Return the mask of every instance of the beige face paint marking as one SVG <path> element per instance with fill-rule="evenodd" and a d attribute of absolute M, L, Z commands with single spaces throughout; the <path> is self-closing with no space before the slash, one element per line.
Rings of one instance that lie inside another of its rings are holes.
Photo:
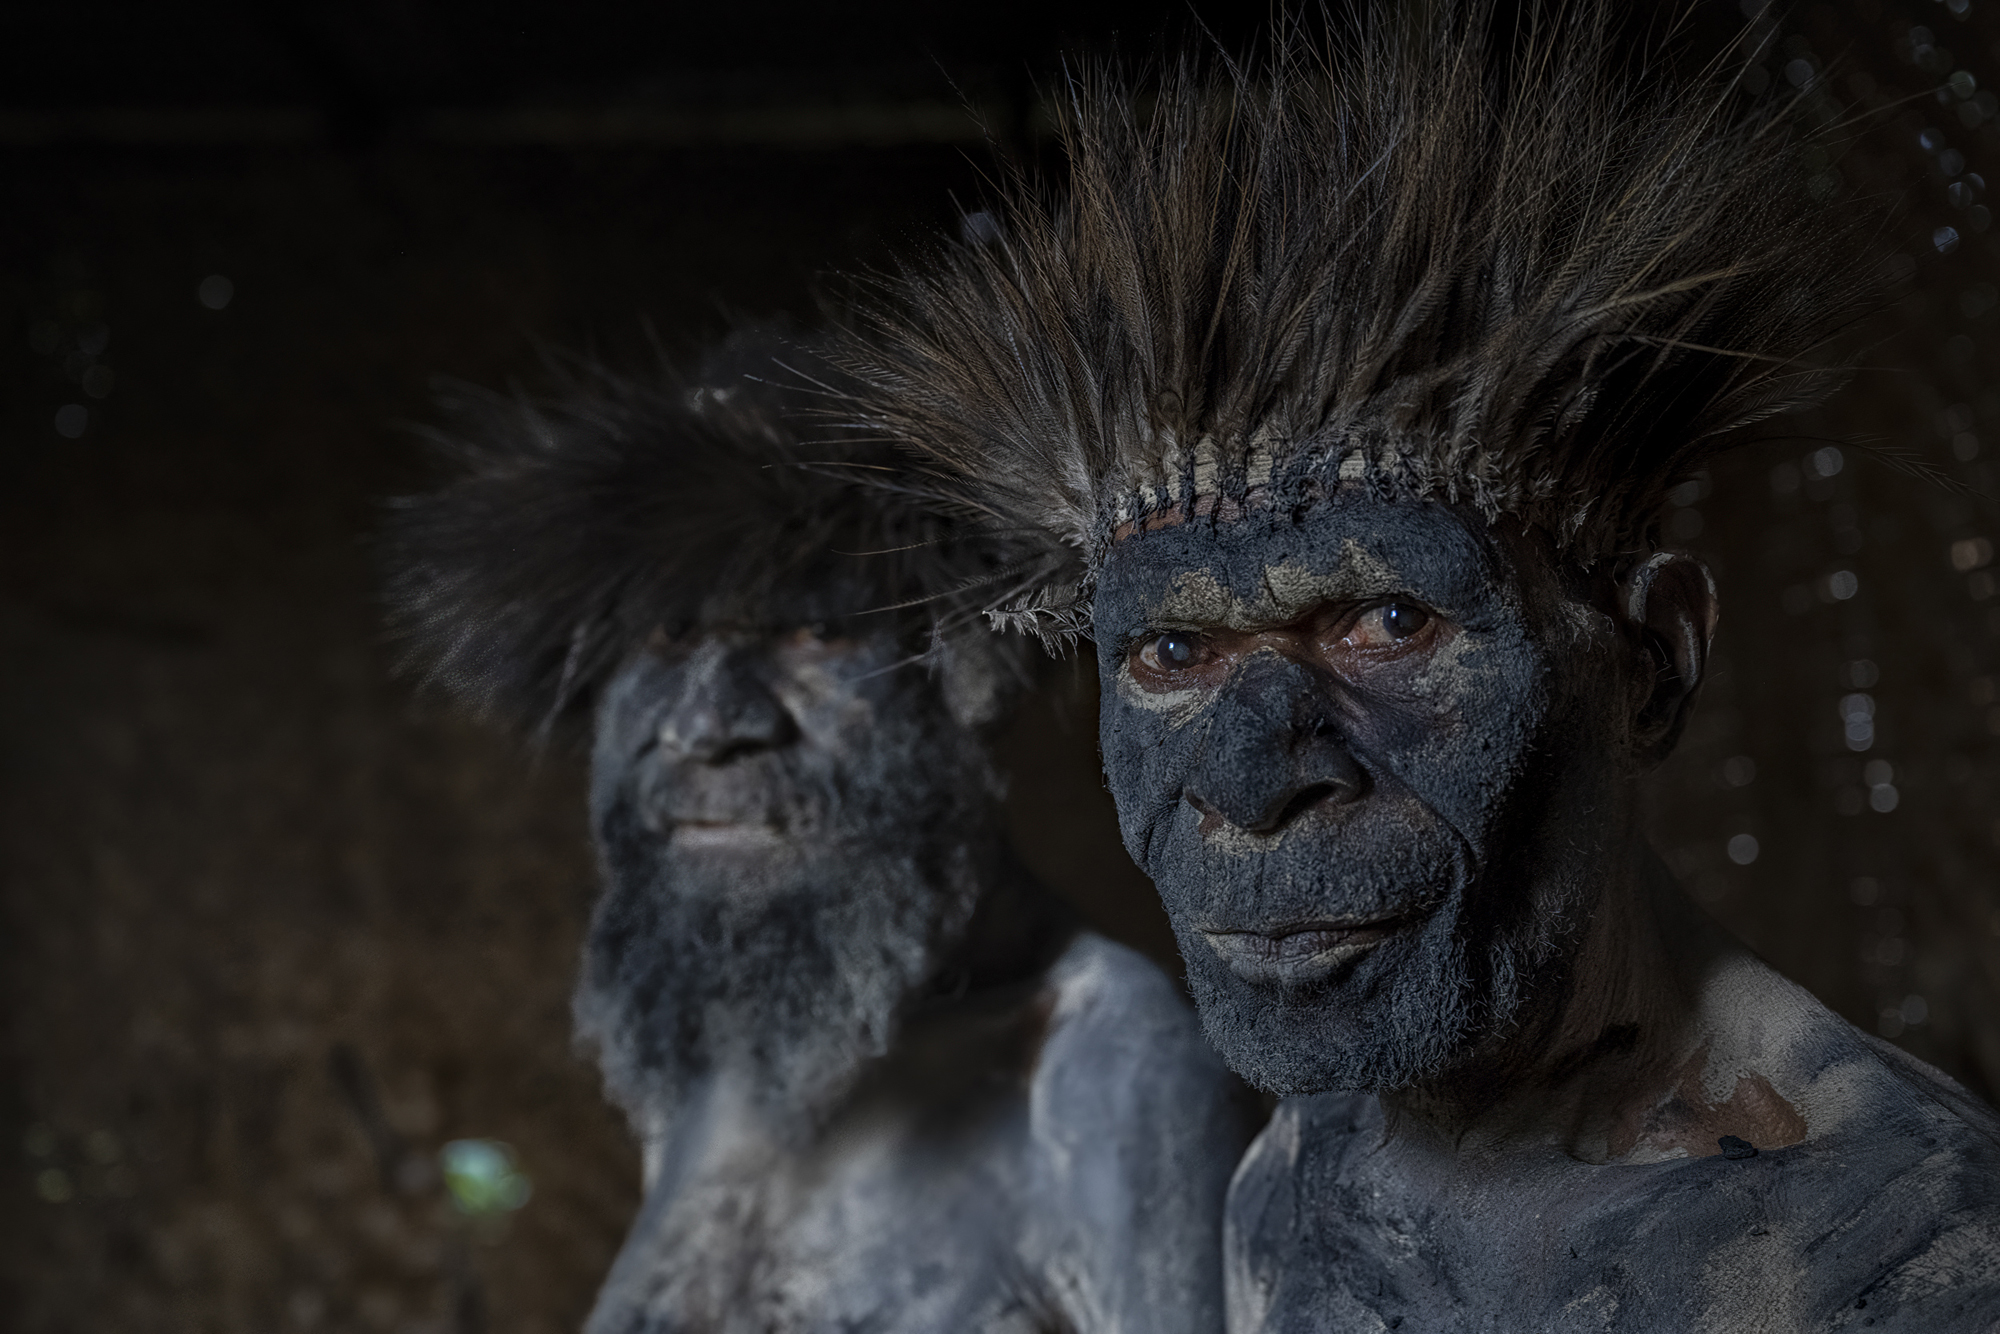
<path fill-rule="evenodd" d="M 1160 629 L 1204 630 L 1216 627 L 1249 631 L 1290 624 L 1326 602 L 1358 601 L 1407 591 L 1406 582 L 1392 565 L 1350 538 L 1344 540 L 1341 560 L 1333 572 L 1320 572 L 1293 561 L 1265 568 L 1262 590 L 1254 600 L 1242 600 L 1207 570 L 1190 570 L 1177 575 L 1170 591 L 1153 610 L 1152 623 Z M 1176 730 L 1196 716 L 1208 695 L 1195 687 L 1169 692 L 1148 691 L 1133 680 L 1128 666 L 1121 663 L 1116 682 L 1121 702 L 1160 716 Z"/>
<path fill-rule="evenodd" d="M 1134 680 L 1127 664 L 1121 662 L 1116 680 L 1119 699 L 1128 705 L 1162 716 L 1170 727 L 1177 729 L 1192 719 L 1207 698 L 1203 692 L 1193 687 L 1170 692 L 1148 691 Z"/>
<path fill-rule="evenodd" d="M 1408 683 L 1410 694 L 1430 702 L 1440 714 L 1455 708 L 1459 699 L 1466 694 L 1469 683 L 1478 672 L 1472 661 L 1480 648 L 1470 635 L 1453 635 L 1424 662 L 1420 671 Z"/>
<path fill-rule="evenodd" d="M 1215 627 L 1249 631 L 1288 624 L 1328 601 L 1353 601 L 1408 592 L 1405 580 L 1393 566 L 1350 538 L 1344 540 L 1341 561 L 1332 572 L 1320 572 L 1293 561 L 1265 567 L 1262 589 L 1254 600 L 1242 600 L 1206 570 L 1187 571 L 1177 576 L 1171 590 L 1153 610 L 1154 622 L 1162 628 L 1201 629 Z"/>

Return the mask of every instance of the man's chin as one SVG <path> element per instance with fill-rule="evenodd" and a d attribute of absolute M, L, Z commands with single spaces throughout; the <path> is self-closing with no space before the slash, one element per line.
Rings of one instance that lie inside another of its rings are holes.
<path fill-rule="evenodd" d="M 1232 1004 L 1200 1006 L 1205 1033 L 1231 1069 L 1256 1088 L 1283 1097 L 1332 1092 L 1376 1092 L 1412 1086 L 1431 1078 L 1449 1064 L 1450 1047 L 1446 1044 L 1409 1046 L 1381 1035 L 1360 1032 L 1358 1023 L 1300 1024 L 1301 1016 L 1286 1016 L 1276 1024 L 1268 1022 L 1270 1013 Z"/>
<path fill-rule="evenodd" d="M 578 996 L 579 1028 L 605 1046 L 605 1072 L 617 1096 L 631 1106 L 663 1099 L 670 1104 L 709 1072 L 729 1068 L 742 1072 L 772 1106 L 788 1105 L 810 1117 L 849 1087 L 867 1061 L 886 1050 L 904 1002 L 926 984 L 970 917 L 976 885 L 876 851 L 865 854 L 813 830 L 784 838 L 775 857 L 770 826 L 710 826 L 682 829 L 664 845 L 642 846 L 643 859 L 609 862 L 610 884 L 593 925 L 586 974 Z"/>
<path fill-rule="evenodd" d="M 1461 986 L 1429 966 L 1409 933 L 1368 940 L 1340 942 L 1325 950 L 1298 950 L 1298 957 L 1246 966 L 1201 941 L 1197 953 L 1184 947 L 1190 984 L 1207 1036 L 1232 1069 L 1258 1088 L 1286 1097 L 1332 1091 L 1384 1090 L 1418 1083 L 1446 1067 L 1463 1042 L 1465 1021 Z"/>

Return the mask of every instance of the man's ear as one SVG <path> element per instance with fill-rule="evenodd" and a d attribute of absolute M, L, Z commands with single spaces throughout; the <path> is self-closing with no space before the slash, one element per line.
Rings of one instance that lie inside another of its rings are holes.
<path fill-rule="evenodd" d="M 1663 761 L 1672 751 L 1688 719 L 1705 673 L 1707 655 L 1717 621 L 1718 603 L 1713 578 L 1700 560 L 1682 553 L 1657 553 L 1627 575 L 1620 586 L 1625 615 L 1652 665 L 1650 689 L 1641 690 L 1632 724 L 1633 759 L 1647 769 Z"/>

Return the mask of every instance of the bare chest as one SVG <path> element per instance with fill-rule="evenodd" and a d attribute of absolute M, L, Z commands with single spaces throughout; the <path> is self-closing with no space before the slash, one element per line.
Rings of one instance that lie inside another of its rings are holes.
<path fill-rule="evenodd" d="M 1599 1166 L 1552 1155 L 1511 1164 L 1464 1164 L 1400 1153 L 1359 1099 L 1330 1096 L 1287 1103 L 1246 1157 L 1232 1188 L 1228 1213 L 1228 1296 L 1231 1334 L 1311 1330 L 1536 1331 L 1821 1329 L 1871 1326 L 1898 1305 L 1897 1266 L 1938 1246 L 1947 1222 L 1922 1174 L 1879 1173 L 1838 1154 L 1798 1147 L 1735 1160 L 1717 1156 L 1635 1166 Z"/>
<path fill-rule="evenodd" d="M 949 1164 L 896 1135 L 852 1136 L 822 1152 L 692 1179 L 641 1213 L 592 1324 L 592 1334 L 682 1331 L 791 1331 L 963 1329 L 988 1334 L 1029 1334 L 1040 1327 L 1021 1283 L 1019 1174 L 1007 1171 L 1011 1147 L 1001 1135 L 986 1143 L 958 1144 Z"/>

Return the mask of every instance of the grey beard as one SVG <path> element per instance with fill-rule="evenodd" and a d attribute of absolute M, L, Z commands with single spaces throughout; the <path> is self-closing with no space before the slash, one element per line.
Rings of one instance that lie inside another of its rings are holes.
<path fill-rule="evenodd" d="M 574 1007 L 579 1040 L 595 1044 L 608 1091 L 644 1131 L 666 1122 L 700 1080 L 725 1071 L 746 1085 L 772 1125 L 807 1133 L 850 1091 L 869 1062 L 889 1050 L 905 1002 L 935 975 L 943 959 L 961 942 L 979 893 L 971 852 L 962 845 L 930 850 L 925 857 L 819 848 L 789 865 L 682 865 L 630 828 L 637 847 L 612 833 L 605 845 L 608 888 L 594 915 Z"/>

